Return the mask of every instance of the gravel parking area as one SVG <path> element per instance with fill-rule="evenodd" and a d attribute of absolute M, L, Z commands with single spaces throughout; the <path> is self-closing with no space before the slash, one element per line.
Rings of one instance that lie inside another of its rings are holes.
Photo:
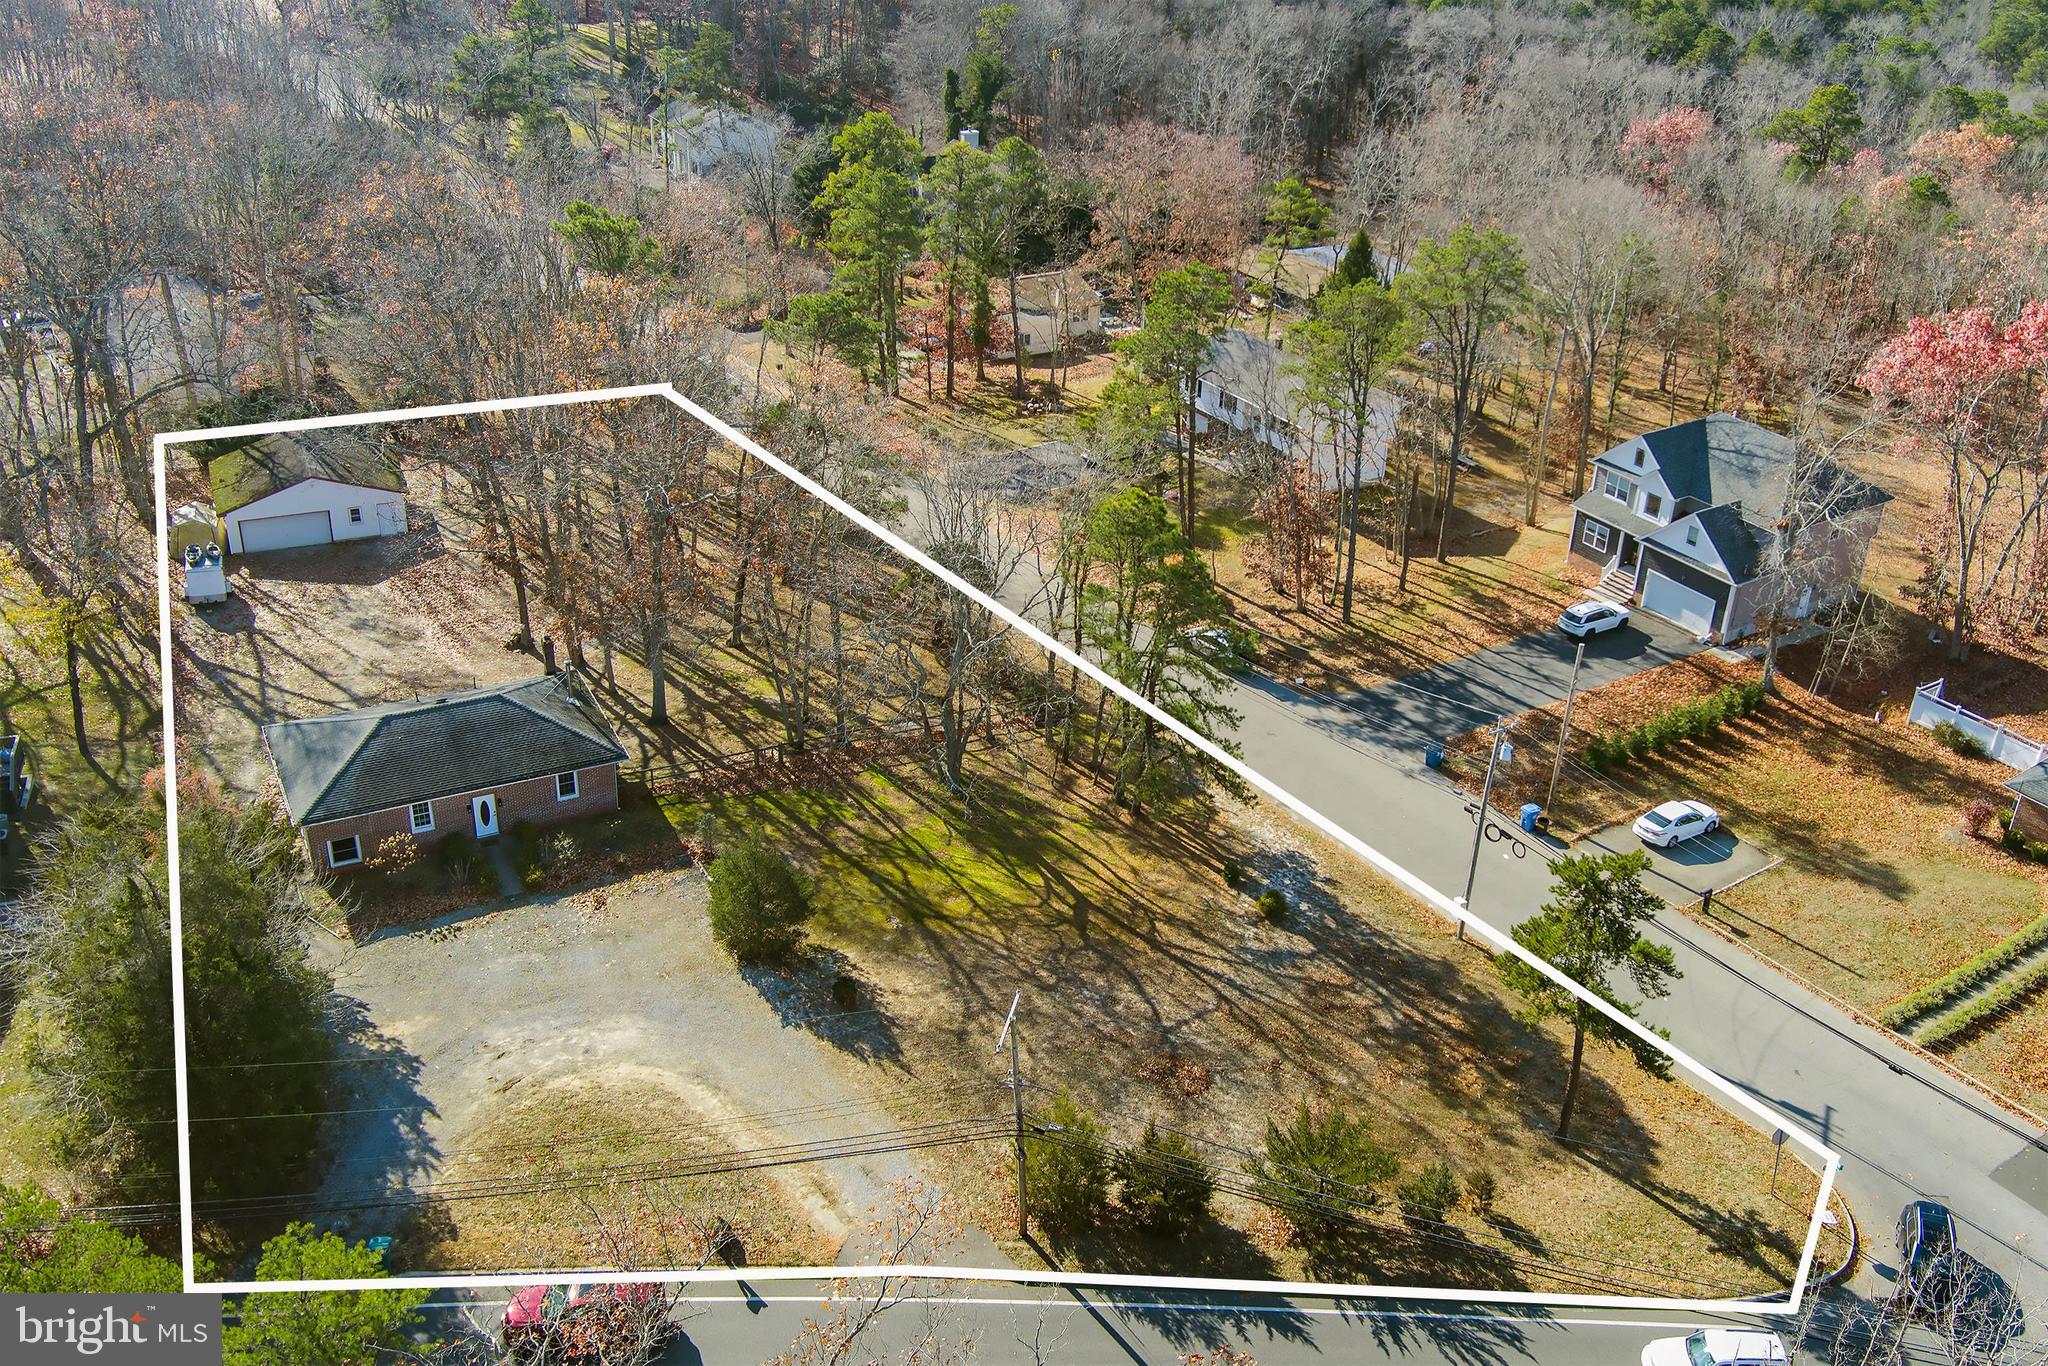
<path fill-rule="evenodd" d="M 351 1093 L 337 1097 L 329 1144 L 336 1160 L 321 1195 L 338 1201 L 386 1190 L 425 1191 L 459 1166 L 463 1180 L 476 1176 L 478 1143 L 495 1143 L 493 1118 L 565 1088 L 636 1088 L 691 1116 L 664 1145 L 664 1154 L 720 1153 L 885 1133 L 900 1125 L 874 1098 L 880 1085 L 920 1088 L 915 1070 L 894 1057 L 876 1064 L 862 1015 L 835 1012 L 823 981 L 739 972 L 709 938 L 704 876 L 693 870 L 650 873 L 612 886 L 386 934 L 349 947 L 316 932 L 315 956 L 356 1018 L 348 1049 Z M 816 1244 L 839 1248 L 842 1261 L 860 1250 L 842 1245 L 871 1209 L 888 1205 L 894 1184 L 921 1175 L 915 1154 L 888 1153 L 774 1167 L 749 1174 L 772 1181 L 787 1208 L 808 1216 Z M 546 1159 L 567 1166 L 597 1161 L 574 1154 L 576 1135 L 563 1132 L 561 1152 L 511 1154 L 496 1167 L 526 1170 Z M 337 1222 L 356 1233 L 389 1232 L 394 1215 L 386 1208 Z M 989 1113 L 1004 1097 L 959 1097 L 959 1114 Z M 721 1177 L 698 1177 L 715 1203 Z M 741 1227 L 753 1210 L 718 1210 Z M 976 1260 L 997 1255 L 980 1237 Z"/>

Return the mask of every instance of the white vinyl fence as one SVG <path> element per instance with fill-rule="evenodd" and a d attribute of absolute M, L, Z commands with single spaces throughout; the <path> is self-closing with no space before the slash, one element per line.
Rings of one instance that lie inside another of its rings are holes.
<path fill-rule="evenodd" d="M 2048 745 L 2008 730 L 2004 725 L 1943 699 L 1944 678 L 1916 687 L 1909 714 L 1910 722 L 1930 729 L 1943 722 L 1952 723 L 1981 743 L 1990 757 L 2017 770 L 2024 770 L 2048 757 Z"/>

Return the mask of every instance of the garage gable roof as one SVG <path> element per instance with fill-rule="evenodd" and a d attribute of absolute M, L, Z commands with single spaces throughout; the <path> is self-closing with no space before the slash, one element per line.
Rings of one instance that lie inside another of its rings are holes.
<path fill-rule="evenodd" d="M 1733 506 L 1704 508 L 1670 523 L 1644 538 L 1644 543 L 1686 560 L 1732 583 L 1744 583 L 1754 577 L 1765 564 L 1767 545 L 1773 534 L 1748 523 Z M 1687 524 L 1695 522 L 1700 526 L 1704 545 L 1688 546 L 1683 536 Z"/>
<path fill-rule="evenodd" d="M 274 493 L 314 479 L 391 492 L 403 492 L 404 485 L 395 453 L 383 442 L 343 429 L 269 434 L 241 448 L 215 457 L 207 466 L 216 509 L 222 517 Z"/>
<path fill-rule="evenodd" d="M 625 754 L 576 673 L 567 671 L 519 682 L 267 725 L 262 729 L 292 821 L 298 825 L 346 818 L 458 793 L 494 787 L 624 760 Z"/>

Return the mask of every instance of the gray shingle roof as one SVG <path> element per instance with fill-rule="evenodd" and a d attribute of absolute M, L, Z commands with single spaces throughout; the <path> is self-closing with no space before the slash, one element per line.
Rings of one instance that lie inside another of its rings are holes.
<path fill-rule="evenodd" d="M 268 725 L 261 731 L 273 760 L 292 821 L 297 825 L 344 818 L 462 792 L 484 789 L 623 760 L 624 752 L 576 674 L 568 671 L 525 681 Z"/>
<path fill-rule="evenodd" d="M 1775 517 L 1784 505 L 1788 481 L 1795 464 L 1796 446 L 1791 438 L 1728 413 L 1718 413 L 1643 434 L 1642 438 L 1656 461 L 1659 474 L 1675 498 L 1695 500 L 1711 507 L 1738 502 L 1752 517 Z M 1842 511 L 1889 501 L 1889 495 L 1837 466 L 1831 466 L 1832 477 L 1849 485 L 1838 507 Z M 1630 462 L 1620 461 L 1618 467 L 1631 470 Z"/>
<path fill-rule="evenodd" d="M 384 441 L 347 429 L 318 429 L 294 433 L 271 433 L 235 450 L 215 457 L 207 467 L 217 512 L 223 516 L 271 494 L 312 479 L 327 479 L 340 483 L 401 493 L 405 488 L 395 452 Z"/>
<path fill-rule="evenodd" d="M 1281 346 L 1236 328 L 1222 331 L 1211 343 L 1201 377 L 1224 390 L 1292 421 L 1303 379 L 1288 366 L 1289 357 Z"/>
<path fill-rule="evenodd" d="M 1640 539 L 1648 537 L 1663 524 L 1642 516 L 1626 505 L 1605 495 L 1598 487 L 1589 490 L 1573 503 L 1573 507 L 1592 520 L 1617 528 Z"/>
<path fill-rule="evenodd" d="M 2014 792 L 2034 804 L 2048 807 L 2048 761 L 2043 761 L 2017 774 L 2003 785 L 2006 789 Z"/>
<path fill-rule="evenodd" d="M 1766 564 L 1774 533 L 1747 521 L 1733 505 L 1723 505 L 1701 509 L 1694 514 L 1708 542 L 1725 567 L 1730 581 L 1739 584 L 1753 578 Z M 1685 542 L 1680 528 L 1686 519 L 1681 518 L 1644 537 L 1644 542 L 1710 568 Z"/>

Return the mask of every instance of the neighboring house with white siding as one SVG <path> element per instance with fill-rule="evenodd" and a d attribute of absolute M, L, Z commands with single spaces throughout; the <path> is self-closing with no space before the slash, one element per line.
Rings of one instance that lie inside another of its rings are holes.
<path fill-rule="evenodd" d="M 1283 344 L 1234 329 L 1223 332 L 1213 342 L 1195 393 L 1197 435 L 1225 427 L 1277 450 L 1308 458 L 1323 487 L 1337 487 L 1338 462 L 1352 450 L 1348 434 L 1336 431 L 1305 406 L 1303 377 L 1293 371 Z M 1384 478 L 1400 404 L 1395 397 L 1374 390 L 1370 422 L 1365 441 L 1365 482 Z"/>
<path fill-rule="evenodd" d="M 1757 630 L 1757 616 L 1780 586 L 1771 580 L 1779 565 L 1779 541 L 1798 461 L 1793 439 L 1729 414 L 1720 413 L 1637 436 L 1592 459 L 1590 489 L 1575 502 L 1570 551 L 1575 560 L 1599 571 L 1604 592 L 1701 635 L 1728 642 Z M 1844 598 L 1857 587 L 1888 494 L 1829 461 L 1804 478 L 1808 487 L 1826 486 L 1816 501 L 1828 511 L 1824 524 L 1804 529 L 1796 560 L 1796 591 L 1782 609 L 1801 619 Z"/>

